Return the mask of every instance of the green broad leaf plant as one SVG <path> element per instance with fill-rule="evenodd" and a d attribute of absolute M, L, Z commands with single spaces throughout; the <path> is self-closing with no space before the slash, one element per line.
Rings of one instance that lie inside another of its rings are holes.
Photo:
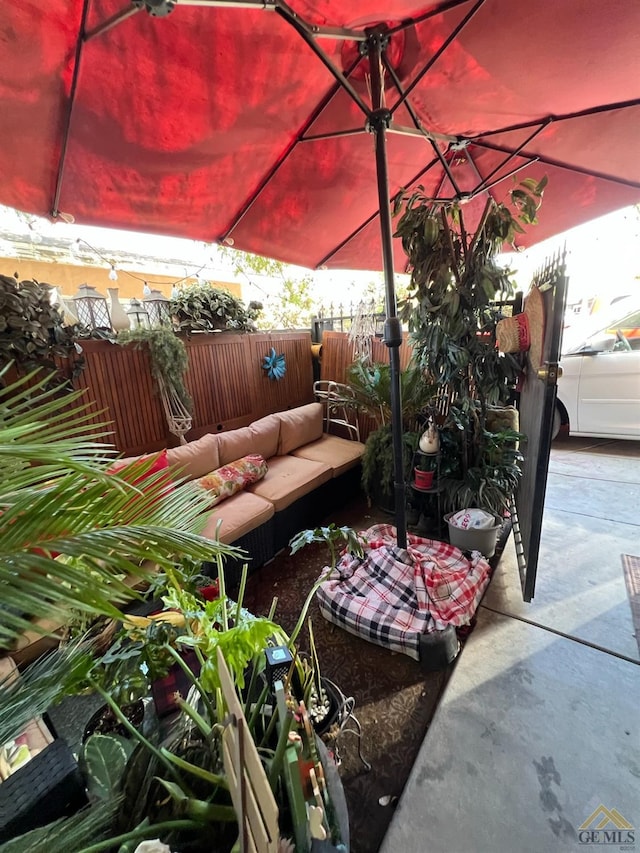
<path fill-rule="evenodd" d="M 415 362 L 439 389 L 440 401 L 447 404 L 436 408 L 447 413 L 439 417 L 442 456 L 441 477 L 445 509 L 454 510 L 476 505 L 500 515 L 508 506 L 521 474 L 521 456 L 516 444 L 525 437 L 507 432 L 493 434 L 486 428 L 487 408 L 507 404 L 522 366 L 519 355 L 500 354 L 496 348 L 495 329 L 503 314 L 500 302 L 512 297 L 514 289 L 511 270 L 499 264 L 497 256 L 505 244 L 513 246 L 525 227 L 535 225 L 547 180 L 526 179 L 513 188 L 504 203 L 488 198 L 476 228 L 469 232 L 464 219 L 464 205 L 435 203 L 421 187 L 396 199 L 394 213 L 398 217 L 395 235 L 400 238 L 408 258 L 411 280 L 408 296 L 401 307 L 401 316 L 409 326 Z"/>
<path fill-rule="evenodd" d="M 55 370 L 54 356 L 68 357 L 73 351 L 73 328 L 65 326 L 62 313 L 50 300 L 52 289 L 51 285 L 31 280 L 19 281 L 17 277 L 0 275 L 0 368 L 12 362 L 21 374 L 45 366 L 51 371 Z"/>
<path fill-rule="evenodd" d="M 262 307 L 260 303 L 254 302 L 248 307 L 239 299 L 225 289 L 213 287 L 209 282 L 182 285 L 170 300 L 170 309 L 176 330 L 190 334 L 194 332 L 237 331 L 256 331 L 255 320 Z"/>
<path fill-rule="evenodd" d="M 391 375 L 389 363 L 372 362 L 360 357 L 347 368 L 347 381 L 355 396 L 355 404 L 360 412 L 372 420 L 374 427 L 366 438 L 362 462 L 362 487 L 370 502 L 377 500 L 387 503 L 392 502 L 394 474 L 394 452 L 391 425 Z M 403 431 L 403 457 L 405 479 L 410 475 L 411 462 L 417 446 L 422 425 L 425 420 L 424 414 L 428 409 L 437 388 L 422 368 L 414 360 L 400 373 Z M 348 398 L 344 401 L 354 405 L 354 398 Z"/>

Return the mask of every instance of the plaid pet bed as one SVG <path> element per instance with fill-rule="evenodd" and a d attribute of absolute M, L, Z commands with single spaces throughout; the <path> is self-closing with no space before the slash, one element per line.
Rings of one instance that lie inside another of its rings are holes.
<path fill-rule="evenodd" d="M 407 550 L 397 547 L 394 528 L 390 525 L 376 525 L 359 534 L 366 542 L 364 560 L 345 553 L 336 567 L 336 572 L 319 587 L 318 598 L 320 609 L 326 619 L 352 633 L 390 649 L 419 659 L 419 635 L 443 629 L 448 625 L 461 626 L 470 622 L 489 579 L 490 565 L 477 551 L 468 560 L 459 549 L 446 543 L 409 534 Z"/>

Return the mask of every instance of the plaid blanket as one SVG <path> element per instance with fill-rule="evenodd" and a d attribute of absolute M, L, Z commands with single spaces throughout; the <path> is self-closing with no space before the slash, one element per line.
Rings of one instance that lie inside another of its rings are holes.
<path fill-rule="evenodd" d="M 366 542 L 364 560 L 344 553 L 333 574 L 319 587 L 318 600 L 321 612 L 326 619 L 352 633 L 390 649 L 419 659 L 419 635 L 443 629 L 448 625 L 461 626 L 470 622 L 489 579 L 490 566 L 479 552 L 473 552 L 470 560 L 459 549 L 444 542 L 408 535 L 407 549 L 398 548 L 395 538 L 395 529 L 390 525 L 376 525 L 359 534 Z"/>

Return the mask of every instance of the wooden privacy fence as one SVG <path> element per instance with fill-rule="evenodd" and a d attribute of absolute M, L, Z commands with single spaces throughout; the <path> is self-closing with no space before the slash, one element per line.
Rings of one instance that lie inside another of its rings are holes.
<path fill-rule="evenodd" d="M 346 383 L 346 375 L 348 366 L 355 360 L 355 342 L 350 341 L 347 333 L 324 331 L 322 339 L 320 379 Z M 371 361 L 389 363 L 389 349 L 378 337 L 373 337 L 371 341 Z M 363 414 L 359 414 L 358 418 L 361 440 L 365 441 L 371 431 L 375 429 L 377 424 L 373 418 Z M 401 370 L 405 370 L 411 360 L 412 350 L 405 332 L 399 351 Z"/>
<path fill-rule="evenodd" d="M 347 367 L 355 360 L 355 343 L 349 340 L 348 333 L 324 331 L 322 340 L 321 363 L 321 378 L 345 383 Z M 371 361 L 389 363 L 389 354 L 388 347 L 378 338 L 374 337 L 371 342 Z M 399 349 L 401 370 L 404 370 L 408 365 L 412 354 L 412 350 L 405 333 L 403 342 Z"/>
<path fill-rule="evenodd" d="M 243 426 L 269 413 L 298 406 L 313 401 L 311 340 L 309 332 L 236 334 L 226 333 L 196 335 L 185 341 L 190 364 L 184 380 L 194 403 L 193 427 L 186 436 L 190 441 L 208 432 L 219 432 Z M 169 433 L 160 396 L 156 390 L 147 351 L 130 345 L 123 346 L 105 341 L 82 341 L 85 367 L 73 384 L 77 388 L 86 389 L 86 399 L 96 411 L 95 423 L 111 421 L 111 440 L 121 454 L 130 455 L 156 450 L 175 444 L 178 440 Z M 264 357 L 269 355 L 272 347 L 286 358 L 286 374 L 281 380 L 271 380 L 262 367 Z M 62 371 L 71 369 L 65 361 L 59 361 Z"/>
<path fill-rule="evenodd" d="M 195 335 L 185 341 L 189 362 L 185 380 L 194 404 L 193 426 L 186 436 L 189 441 L 209 432 L 220 432 L 246 425 L 267 414 L 292 408 L 313 401 L 313 377 L 311 337 L 309 332 L 249 333 L 223 333 Z M 130 456 L 177 444 L 177 440 L 169 431 L 161 400 L 152 377 L 148 351 L 130 344 L 122 346 L 105 341 L 88 340 L 81 342 L 85 366 L 73 383 L 76 388 L 85 389 L 85 398 L 96 412 L 95 423 L 109 422 L 112 434 L 110 439 L 120 453 Z M 324 332 L 321 355 L 321 378 L 345 383 L 347 366 L 354 360 L 354 345 L 343 332 Z M 285 355 L 287 369 L 284 377 L 278 381 L 269 379 L 261 364 L 272 348 Z M 388 348 L 375 337 L 372 341 L 372 360 L 388 362 Z M 401 368 L 406 368 L 412 351 L 406 340 L 400 348 Z M 372 427 L 367 418 L 360 422 L 364 440 Z M 64 372 L 70 373 L 71 367 L 64 359 L 57 362 Z"/>

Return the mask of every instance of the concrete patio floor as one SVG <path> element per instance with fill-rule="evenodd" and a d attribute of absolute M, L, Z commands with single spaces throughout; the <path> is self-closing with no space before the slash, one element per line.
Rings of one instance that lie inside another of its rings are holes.
<path fill-rule="evenodd" d="M 523 603 L 512 538 L 507 547 L 478 612 L 478 621 L 453 671 L 380 850 L 386 853 L 538 853 L 602 848 L 640 851 L 640 650 L 621 562 L 621 554 L 640 555 L 640 442 L 573 438 L 554 445 L 551 456 L 535 600 Z"/>

